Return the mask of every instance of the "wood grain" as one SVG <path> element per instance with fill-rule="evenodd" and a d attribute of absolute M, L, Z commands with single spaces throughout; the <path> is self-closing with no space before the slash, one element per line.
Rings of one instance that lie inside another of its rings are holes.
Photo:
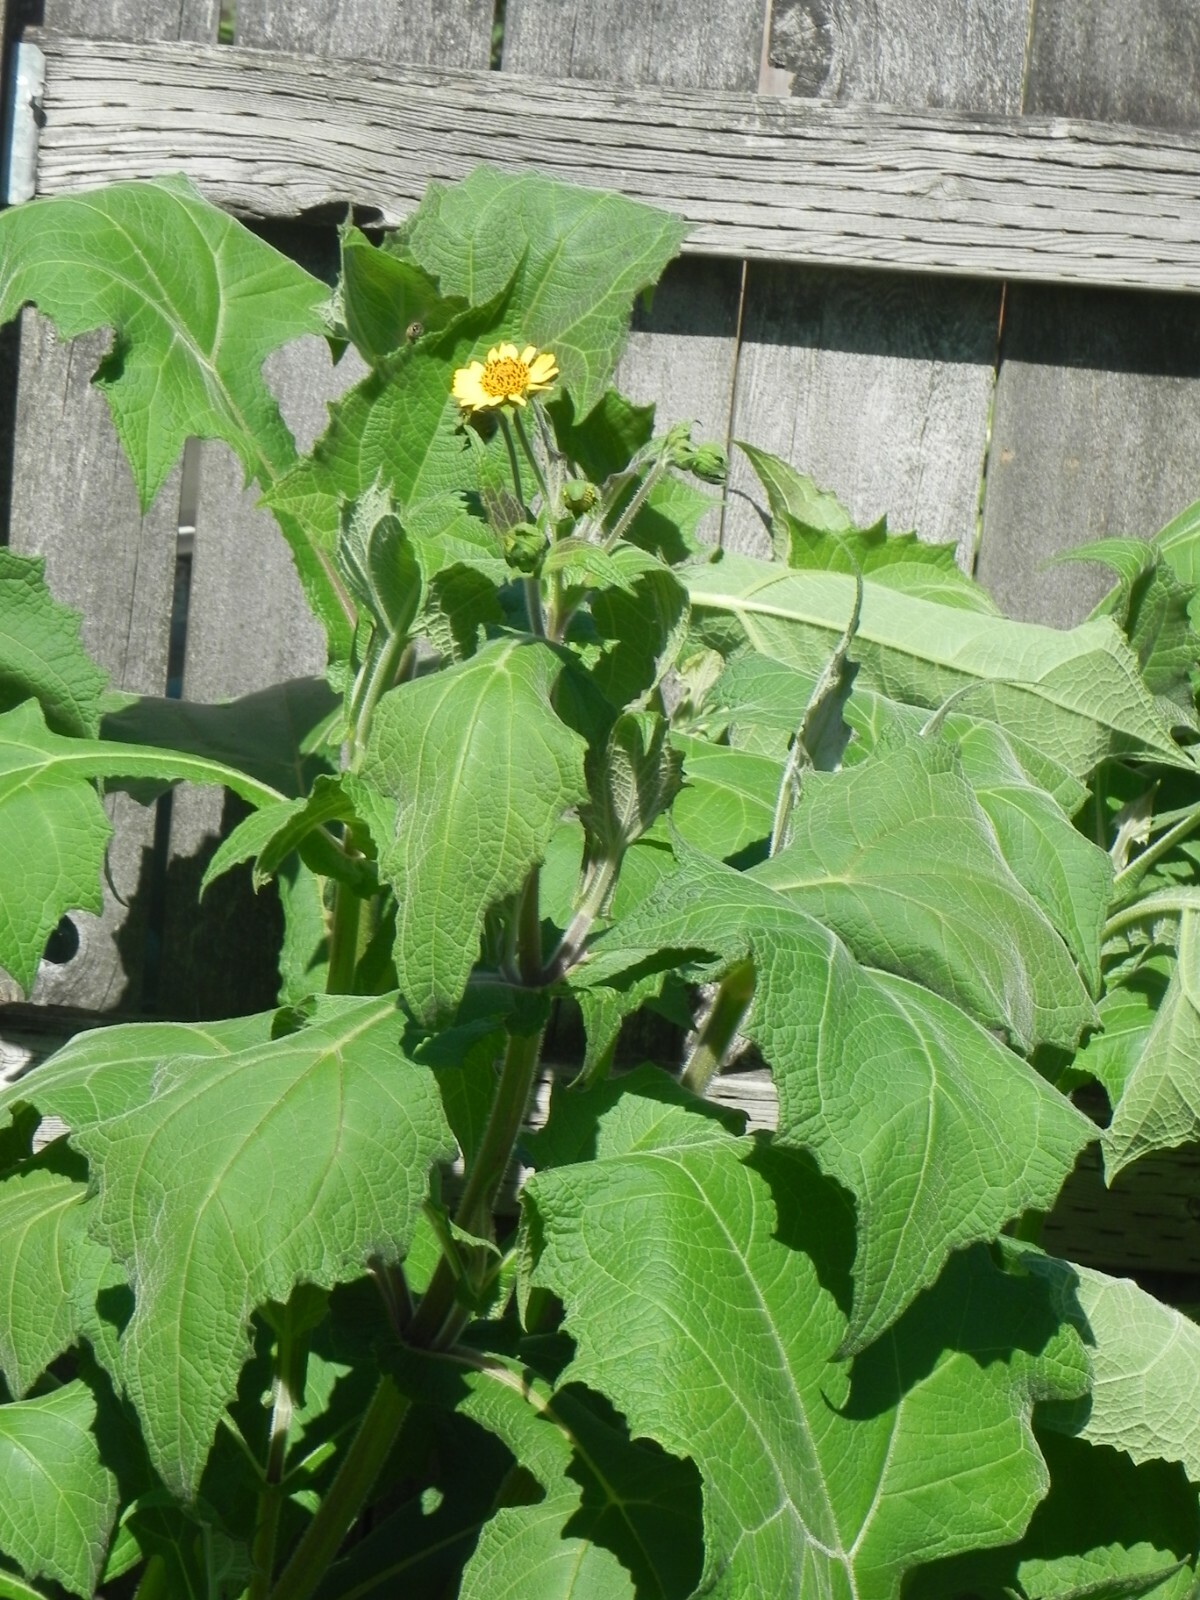
<path fill-rule="evenodd" d="M 119 687 L 160 695 L 165 689 L 179 494 L 179 474 L 170 477 L 152 508 L 143 516 L 104 401 L 89 379 L 111 340 L 102 333 L 59 345 L 48 325 L 27 311 L 21 319 L 12 457 L 9 541 L 15 549 L 46 556 L 48 581 L 56 597 L 83 612 L 83 641 Z M 32 998 L 98 1009 L 134 1009 L 141 1001 L 154 814 L 121 795 L 106 802 L 117 832 L 109 853 L 102 914 L 73 916 L 80 943 L 75 954 L 63 963 L 42 962 Z M 41 21 L 82 36 L 79 48 L 89 50 L 88 34 L 133 41 L 167 37 L 193 44 L 216 35 L 217 0 L 101 0 L 46 0 Z"/>
<path fill-rule="evenodd" d="M 1001 297 L 995 285 L 844 271 L 807 272 L 754 265 L 748 274 L 743 347 L 737 376 L 736 435 L 773 451 L 836 493 L 862 523 L 886 514 L 893 530 L 915 528 L 923 539 L 955 543 L 964 566 L 972 562 Z M 775 0 L 769 57 L 776 73 L 790 73 L 793 92 L 822 94 L 832 101 L 887 102 L 893 107 L 944 108 L 945 126 L 976 119 L 976 129 L 997 128 L 1019 106 L 1025 27 L 1025 0 L 968 8 L 952 0 L 911 0 L 903 6 L 881 7 L 869 0 Z M 750 470 L 739 459 L 733 468 L 725 542 L 765 554 L 766 539 L 752 505 L 763 498 Z M 929 149 L 929 195 L 939 194 L 962 227 L 964 251 L 978 219 L 959 170 L 940 141 Z M 1039 184 L 1018 160 L 1005 166 L 1003 182 L 1032 180 L 1033 188 L 1010 189 L 1001 202 L 1006 211 L 1018 192 L 1031 199 Z M 904 223 L 905 249 L 928 247 L 938 225 Z M 827 116 L 900 117 L 899 110 L 872 111 L 860 103 L 849 113 L 830 107 Z M 890 189 L 898 169 L 879 151 L 880 182 Z"/>
<path fill-rule="evenodd" d="M 693 223 L 691 253 L 975 276 L 1194 290 L 1200 287 L 1200 141 L 1191 136 L 1052 117 L 1018 119 L 970 112 L 839 105 L 726 92 L 569 82 L 492 73 L 326 61 L 225 47 L 102 46 L 46 36 L 47 94 L 39 168 L 39 193 L 68 193 L 106 181 L 184 169 L 214 198 L 245 215 L 287 218 L 359 204 L 393 224 L 407 214 L 432 178 L 454 179 L 482 160 L 605 187 L 675 210 Z"/>
<path fill-rule="evenodd" d="M 1008 295 L 978 572 L 1003 606 L 1017 616 L 1064 626 L 1080 619 L 1111 584 L 1111 577 L 1095 566 L 1044 566 L 1054 553 L 1100 537 L 1150 534 L 1200 494 L 1200 475 L 1194 445 L 1200 425 L 1200 322 L 1194 305 L 1163 296 L 1084 293 L 1015 286 Z M 1193 129 L 1200 127 L 1195 88 L 1200 61 L 1200 23 L 1190 8 L 1154 3 L 1133 8 L 1113 0 L 1039 0 L 1031 46 L 1027 106 L 1039 115 L 1100 117 Z"/>
<path fill-rule="evenodd" d="M 654 0 L 638 5 L 622 0 L 508 0 L 503 57 L 504 74 L 572 78 L 569 98 L 581 100 L 585 79 L 589 97 L 599 88 L 631 107 L 651 99 L 654 88 L 688 92 L 702 100 L 717 91 L 752 90 L 758 83 L 763 29 L 763 0 Z M 660 424 L 692 419 L 698 436 L 728 443 L 743 268 L 737 261 L 675 262 L 658 286 L 650 309 L 635 309 L 632 335 L 614 377 L 619 388 L 641 404 L 654 403 Z M 720 509 L 715 507 L 701 522 L 699 537 L 715 544 L 720 535 Z M 630 139 L 632 159 L 643 159 L 636 136 Z M 534 164 L 543 165 L 541 149 L 533 153 Z"/>

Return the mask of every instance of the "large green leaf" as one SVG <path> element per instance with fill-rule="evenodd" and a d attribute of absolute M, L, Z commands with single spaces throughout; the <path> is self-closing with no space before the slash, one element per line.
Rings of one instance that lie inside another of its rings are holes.
<path fill-rule="evenodd" d="M 404 1356 L 398 1375 L 415 1400 L 451 1407 L 499 1437 L 542 1491 L 537 1496 L 515 1495 L 484 1524 L 457 1592 L 462 1600 L 496 1600 L 508 1596 L 531 1600 L 687 1600 L 699 1574 L 699 1499 L 694 1470 L 642 1441 L 634 1444 L 590 1408 L 584 1395 L 572 1389 L 556 1393 L 532 1371 L 499 1357 L 465 1352 L 443 1358 Z"/>
<path fill-rule="evenodd" d="M 619 354 L 635 297 L 656 282 L 688 231 L 678 219 L 606 191 L 567 185 L 534 173 L 514 174 L 483 166 L 454 186 L 432 185 L 394 246 L 435 277 L 442 294 L 462 295 L 475 305 L 491 300 L 512 283 L 507 311 L 500 333 L 555 352 L 565 388 L 573 397 L 575 417 L 582 418 L 601 400 Z"/>
<path fill-rule="evenodd" d="M 1107 754 L 1123 752 L 1149 754 L 1179 765 L 1186 762 L 1138 673 L 1136 660 L 1112 619 L 1097 619 L 1065 632 L 949 607 L 898 593 L 868 578 L 852 655 L 860 665 L 859 683 L 903 702 L 937 708 L 953 694 L 963 694 L 958 708 L 992 720 L 1049 753 L 1080 777 Z M 833 652 L 853 609 L 855 580 L 848 575 L 821 571 L 793 572 L 744 556 L 726 555 L 722 561 L 688 569 L 684 576 L 695 612 L 736 619 L 746 639 L 764 654 L 815 678 Z"/>
<path fill-rule="evenodd" d="M 231 766 L 292 798 L 306 796 L 317 774 L 330 768 L 329 758 L 320 754 L 323 738 L 342 703 L 322 677 L 291 679 L 227 702 L 213 704 L 154 696 L 138 696 L 105 716 L 101 727 L 105 740 L 173 750 Z"/>
<path fill-rule="evenodd" d="M 1194 1592 L 1194 1560 L 1200 1525 L 1196 1496 L 1179 1468 L 1156 1462 L 1138 1467 L 1123 1453 L 1039 1429 L 1038 1444 L 1052 1473 L 1050 1491 L 1036 1510 L 1024 1538 L 1013 1546 L 956 1557 L 920 1570 L 905 1591 L 906 1600 L 1013 1600 L 1014 1595 L 1036 1596 L 1038 1600 L 1128 1600 L 1152 1590 L 1155 1600 L 1183 1600 Z"/>
<path fill-rule="evenodd" d="M 672 808 L 671 821 L 685 840 L 709 854 L 729 858 L 753 844 L 770 839 L 776 803 L 783 776 L 783 766 L 780 760 L 677 735 L 674 742 L 684 757 L 684 788 Z"/>
<path fill-rule="evenodd" d="M 1123 1451 L 1136 1463 L 1178 1461 L 1194 1486 L 1200 1486 L 1200 1414 L 1194 1401 L 1200 1381 L 1200 1328 L 1182 1313 L 1154 1298 L 1128 1279 L 1118 1278 L 1011 1246 L 1025 1268 L 1051 1282 L 1065 1313 L 1074 1318 L 1089 1348 L 1093 1374 L 1089 1397 L 1076 1403 L 1048 1408 L 1045 1423 L 1094 1443 Z"/>
<path fill-rule="evenodd" d="M 265 497 L 286 529 L 293 524 L 304 528 L 320 550 L 331 556 L 341 531 L 342 509 L 375 487 L 390 494 L 428 582 L 440 564 L 428 554 L 418 512 L 448 502 L 440 521 L 446 522 L 450 504 L 462 513 L 461 496 L 506 467 L 507 458 L 498 437 L 485 447 L 477 436 L 468 437 L 461 424 L 461 412 L 451 394 L 453 371 L 485 353 L 503 316 L 503 301 L 470 308 L 450 321 L 445 328 L 381 360 L 363 380 L 329 408 L 330 424 L 308 457 L 298 463 Z M 482 536 L 489 532 L 483 523 L 477 523 Z"/>
<path fill-rule="evenodd" d="M 433 1076 L 401 1050 L 402 1021 L 391 998 L 320 1001 L 313 1021 L 299 1032 L 260 1043 L 265 1019 L 198 1027 L 146 1024 L 84 1036 L 0 1098 L 0 1109 L 21 1097 L 67 1123 L 73 1143 L 103 1177 L 91 1231 L 123 1265 L 136 1305 L 121 1342 L 120 1378 L 137 1407 L 152 1460 L 169 1487 L 186 1498 L 194 1494 L 215 1428 L 248 1353 L 247 1324 L 252 1308 L 269 1299 L 284 1302 L 298 1281 L 327 1287 L 359 1274 L 371 1257 L 395 1261 L 403 1256 L 424 1196 L 428 1167 L 454 1153 Z"/>
<path fill-rule="evenodd" d="M 0 711 L 7 710 L 33 696 L 39 700 L 49 726 L 59 733 L 95 735 L 98 731 L 107 675 L 86 654 L 79 637 L 79 614 L 55 602 L 44 582 L 44 560 L 0 548 Z"/>
<path fill-rule="evenodd" d="M 92 1597 L 101 1571 L 118 1503 L 117 1481 L 102 1462 L 93 1428 L 97 1405 L 87 1385 L 77 1379 L 44 1396 L 0 1406 L 0 1550 L 16 1561 L 28 1577 L 49 1576 L 76 1595 Z"/>
<path fill-rule="evenodd" d="M 856 569 L 891 588 L 940 603 L 996 616 L 997 608 L 986 592 L 957 565 L 955 545 L 923 543 L 914 532 L 889 536 L 886 518 L 864 529 L 856 526 L 845 507 L 830 492 L 819 489 L 812 479 L 770 453 L 738 440 L 766 492 L 772 516 L 771 533 L 777 556 L 787 567 L 853 573 Z"/>
<path fill-rule="evenodd" d="M 1125 1167 L 1151 1151 L 1174 1147 L 1195 1139 L 1200 1131 L 1200 912 L 1185 909 L 1180 919 L 1176 963 L 1132 1068 L 1127 1070 L 1109 1127 L 1105 1131 L 1102 1142 L 1106 1176 L 1109 1182 Z"/>
<path fill-rule="evenodd" d="M 801 1593 L 808 1600 L 893 1600 L 906 1571 L 922 1561 L 1019 1537 L 1048 1481 L 1029 1426 L 1032 1402 L 1041 1396 L 1078 1394 L 1086 1384 L 1086 1358 L 1030 1278 L 1005 1277 L 980 1250 L 955 1257 L 938 1284 L 854 1364 L 829 1359 L 844 1337 L 853 1227 L 846 1202 L 798 1156 L 730 1138 L 671 1148 L 622 1152 L 614 1140 L 603 1159 L 538 1174 L 528 1183 L 533 1282 L 561 1296 L 576 1355 L 562 1377 L 605 1393 L 638 1435 L 694 1460 L 703 1479 L 707 1562 L 699 1592 L 732 1600 Z"/>
<path fill-rule="evenodd" d="M 43 1164 L 11 1173 L 0 1186 L 0 1355 L 0 1370 L 14 1395 L 23 1396 L 50 1363 L 74 1343 L 81 1329 L 77 1287 L 97 1281 L 110 1262 L 107 1253 L 88 1238 L 86 1231 L 85 1183 Z"/>
<path fill-rule="evenodd" d="M 397 890 L 396 965 L 404 998 L 422 1020 L 429 1021 L 456 1005 L 477 957 L 483 919 L 490 906 L 519 889 L 532 866 L 541 859 L 564 810 L 587 797 L 583 773 L 584 742 L 556 716 L 550 699 L 562 665 L 552 648 L 530 639 L 508 638 L 491 643 L 468 660 L 432 676 L 399 686 L 379 702 L 361 771 L 347 784 L 359 815 L 368 823 L 378 848 L 380 872 Z"/>
<path fill-rule="evenodd" d="M 170 176 L 143 183 L 117 184 L 85 194 L 58 196 L 10 209 L 0 219 L 0 321 L 8 321 L 25 302 L 37 304 L 67 339 L 106 325 L 114 329 L 114 345 L 97 374 L 130 462 L 143 507 L 151 502 L 190 435 L 223 439 L 238 453 L 247 473 L 266 482 L 294 458 L 294 445 L 259 370 L 270 351 L 304 334 L 324 331 L 319 308 L 328 295 L 326 286 L 201 197 L 185 177 Z"/>
<path fill-rule="evenodd" d="M 753 1004 L 740 1029 L 761 1047 L 778 1086 L 780 1141 L 811 1150 L 823 1169 L 847 1188 L 858 1202 L 853 1309 L 846 1332 L 847 1348 L 860 1348 L 894 1320 L 917 1292 L 936 1279 L 951 1249 L 996 1235 L 1007 1220 L 1027 1209 L 1048 1207 L 1095 1127 L 1028 1065 L 952 1004 L 912 983 L 859 965 L 839 940 L 791 901 L 750 875 L 690 856 L 655 895 L 598 941 L 579 983 L 647 984 L 655 965 L 677 960 L 681 952 L 717 952 L 729 960 L 752 954 L 758 974 Z"/>
<path fill-rule="evenodd" d="M 993 829 L 949 749 L 932 740 L 917 740 L 839 773 L 809 773 L 793 815 L 790 844 L 772 859 L 752 869 L 754 876 L 835 930 L 860 961 L 915 980 L 945 995 L 988 1027 L 1004 1029 L 1024 1051 L 1045 1040 L 1071 1049 L 1095 1014 L 1071 957 L 1059 934 L 1008 866 Z M 1098 963 L 1101 901 L 1090 906 L 1087 955 L 1093 970 Z"/>
<path fill-rule="evenodd" d="M 255 806 L 280 799 L 276 791 L 233 769 L 198 757 L 99 740 L 66 737 L 48 730 L 37 701 L 31 700 L 0 717 L 0 875 L 7 888 L 0 910 L 0 964 L 24 990 L 30 985 L 49 934 L 66 911 L 76 909 L 98 912 L 101 908 L 101 869 L 111 827 L 92 780 L 133 777 L 177 782 L 224 783 Z"/>

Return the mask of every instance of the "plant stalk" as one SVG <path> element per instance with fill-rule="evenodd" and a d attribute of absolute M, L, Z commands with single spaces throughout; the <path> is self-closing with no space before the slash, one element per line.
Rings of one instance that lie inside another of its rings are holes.
<path fill-rule="evenodd" d="M 603 548 L 607 551 L 613 550 L 626 532 L 654 486 L 666 471 L 667 464 L 664 456 L 659 456 L 650 466 L 635 490 L 628 504 L 614 527 L 604 540 Z"/>
<path fill-rule="evenodd" d="M 534 1033 L 511 1033 L 488 1123 L 473 1162 L 454 1219 L 462 1230 L 483 1237 L 490 1232 L 492 1210 L 497 1192 L 507 1170 L 522 1127 L 539 1066 L 542 1035 L 541 1029 Z M 408 1330 L 407 1341 L 416 1347 L 444 1349 L 453 1343 L 473 1313 L 459 1301 L 457 1276 L 452 1265 L 442 1256 Z"/>
<path fill-rule="evenodd" d="M 547 516 L 552 509 L 546 479 L 527 433 L 519 410 L 514 410 L 513 417 L 514 428 L 524 454 L 529 463 L 542 496 L 542 513 Z"/>
<path fill-rule="evenodd" d="M 712 1079 L 719 1071 L 754 995 L 755 975 L 752 960 L 744 959 L 733 966 L 724 976 L 681 1076 L 681 1083 L 698 1095 L 703 1095 Z"/>
<path fill-rule="evenodd" d="M 393 1446 L 411 1404 L 389 1376 L 382 1377 L 361 1420 L 358 1431 L 330 1487 L 267 1600 L 308 1600 L 324 1577 L 346 1535 L 356 1521 Z"/>
<path fill-rule="evenodd" d="M 302 1384 L 307 1343 L 293 1338 L 291 1315 L 285 1314 L 279 1337 L 276 1375 L 273 1387 L 271 1420 L 264 1480 L 259 1497 L 258 1515 L 251 1550 L 253 1574 L 248 1591 L 248 1600 L 267 1600 L 275 1561 L 278 1528 L 284 1495 L 282 1485 L 295 1398 Z"/>
<path fill-rule="evenodd" d="M 1178 843 L 1200 828 L 1200 806 L 1197 806 L 1146 848 L 1114 878 L 1110 904 L 1117 907 L 1132 894 L 1136 892 L 1148 871 Z"/>

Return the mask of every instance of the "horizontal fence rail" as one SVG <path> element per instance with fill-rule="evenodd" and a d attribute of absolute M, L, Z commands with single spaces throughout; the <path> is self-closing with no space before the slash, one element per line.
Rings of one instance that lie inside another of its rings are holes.
<path fill-rule="evenodd" d="M 915 112 L 760 96 L 530 79 L 500 72 L 416 69 L 292 56 L 229 46 L 107 43 L 42 34 L 46 81 L 40 106 L 17 107 L 41 123 L 36 192 L 57 195 L 112 181 L 183 171 L 211 198 L 246 216 L 289 219 L 354 204 L 394 225 L 410 211 L 431 179 L 453 180 L 483 161 L 617 190 L 674 211 L 694 225 L 686 250 L 697 254 L 997 278 L 1183 291 L 1200 290 L 1200 140 L 1170 133 L 1064 119 L 983 117 L 943 111 Z"/>

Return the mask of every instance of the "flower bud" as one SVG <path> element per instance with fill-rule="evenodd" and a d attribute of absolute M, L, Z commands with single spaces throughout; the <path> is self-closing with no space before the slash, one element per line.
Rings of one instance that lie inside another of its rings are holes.
<path fill-rule="evenodd" d="M 570 479 L 564 484 L 562 492 L 563 505 L 568 512 L 577 517 L 591 510 L 598 500 L 598 488 L 586 479 Z"/>
<path fill-rule="evenodd" d="M 725 450 L 715 443 L 708 442 L 695 447 L 690 467 L 692 474 L 706 483 L 722 484 L 726 481 L 728 461 Z"/>
<path fill-rule="evenodd" d="M 503 535 L 504 559 L 509 566 L 525 574 L 533 574 L 537 571 L 546 549 L 545 537 L 539 528 L 531 524 L 522 522 L 511 527 Z"/>

